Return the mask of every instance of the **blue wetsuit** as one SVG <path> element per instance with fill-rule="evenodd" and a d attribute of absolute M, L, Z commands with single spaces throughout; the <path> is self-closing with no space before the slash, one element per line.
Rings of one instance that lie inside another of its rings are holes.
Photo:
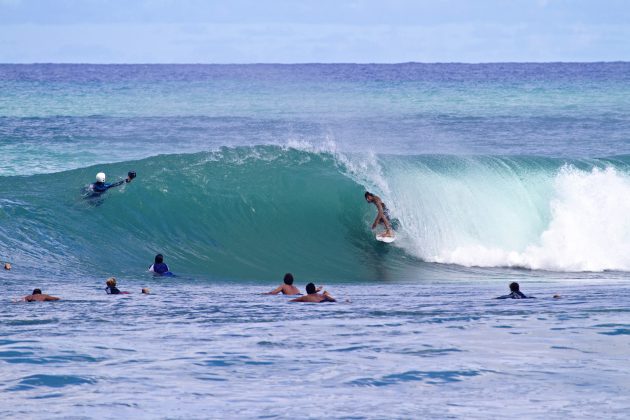
<path fill-rule="evenodd" d="M 158 264 L 153 264 L 149 269 L 149 271 L 153 272 L 154 274 L 161 275 L 170 276 L 174 275 L 169 271 L 167 264 L 163 263 L 156 263 Z"/>
<path fill-rule="evenodd" d="M 106 191 L 110 188 L 119 186 L 128 181 L 124 180 L 121 180 L 114 183 L 105 183 L 97 182 L 90 185 L 90 188 L 93 192 L 98 193 L 102 193 Z"/>

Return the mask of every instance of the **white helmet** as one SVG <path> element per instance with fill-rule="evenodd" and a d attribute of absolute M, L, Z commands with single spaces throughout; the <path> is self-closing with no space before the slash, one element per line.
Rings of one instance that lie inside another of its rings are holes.
<path fill-rule="evenodd" d="M 96 176 L 96 181 L 100 183 L 104 183 L 106 179 L 106 177 L 105 173 L 101 172 L 98 172 Z"/>

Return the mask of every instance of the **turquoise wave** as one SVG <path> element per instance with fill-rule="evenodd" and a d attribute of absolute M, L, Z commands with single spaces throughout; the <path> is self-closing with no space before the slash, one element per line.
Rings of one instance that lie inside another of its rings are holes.
<path fill-rule="evenodd" d="M 609 192 L 619 197 L 617 208 L 625 209 L 630 183 L 628 177 L 629 157 L 597 160 L 571 161 L 532 157 L 377 156 L 350 156 L 269 146 L 222 149 L 217 152 L 158 156 L 142 160 L 96 166 L 46 175 L 0 177 L 0 250 L 2 258 L 13 260 L 15 266 L 34 272 L 80 276 L 137 275 L 145 271 L 156 253 L 163 253 L 174 272 L 195 277 L 251 280 L 280 278 L 285 271 L 317 281 L 413 278 L 423 261 L 486 267 L 509 266 L 567 271 L 630 269 L 630 256 L 607 260 L 600 255 L 602 245 L 592 235 L 578 240 L 594 242 L 571 261 L 561 254 L 556 262 L 538 262 L 534 247 L 563 246 L 559 243 L 544 243 L 560 217 L 582 223 L 583 218 L 593 216 L 577 204 L 568 216 L 557 211 L 558 203 L 586 194 L 590 200 L 597 200 L 598 182 L 617 189 Z M 375 212 L 362 198 L 366 187 L 383 196 L 400 223 L 399 238 L 393 247 L 375 242 L 369 227 Z M 132 183 L 110 191 L 98 199 L 85 199 L 81 192 L 98 171 L 106 171 L 110 180 L 123 175 L 134 169 L 139 177 Z M 628 229 L 627 222 L 611 210 L 615 206 L 602 205 L 599 223 L 606 232 Z M 624 233 L 613 246 L 624 249 L 630 242 Z"/>
<path fill-rule="evenodd" d="M 375 278 L 375 259 L 381 251 L 363 222 L 370 210 L 363 201 L 363 187 L 341 173 L 332 155 L 312 153 L 269 147 L 225 149 L 219 152 L 160 156 L 138 161 L 97 166 L 53 174 L 0 178 L 1 218 L 0 237 L 2 253 L 19 265 L 38 270 L 106 275 L 110 273 L 135 273 L 146 269 L 157 252 L 163 253 L 174 272 L 226 279 L 258 279 L 279 278 L 288 271 L 322 280 L 333 277 L 350 279 Z M 111 180 L 131 169 L 137 172 L 138 178 L 132 183 L 106 193 L 99 200 L 82 198 L 81 189 L 102 169 Z"/>

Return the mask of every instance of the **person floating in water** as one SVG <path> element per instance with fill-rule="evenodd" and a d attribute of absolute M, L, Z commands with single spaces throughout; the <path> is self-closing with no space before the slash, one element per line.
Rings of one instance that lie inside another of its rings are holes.
<path fill-rule="evenodd" d="M 534 297 L 529 297 L 523 294 L 520 290 L 519 284 L 515 282 L 512 282 L 509 286 L 511 292 L 510 294 L 498 297 L 495 299 L 527 299 L 532 298 Z"/>
<path fill-rule="evenodd" d="M 130 183 L 136 176 L 136 173 L 133 171 L 129 171 L 126 179 L 111 183 L 106 183 L 106 176 L 104 172 L 97 173 L 96 178 L 96 182 L 91 184 L 89 188 L 90 192 L 100 195 L 102 193 L 106 192 L 108 189 L 119 186 L 126 183 Z"/>
<path fill-rule="evenodd" d="M 106 286 L 105 290 L 107 294 L 129 294 L 129 292 L 125 292 L 121 291 L 116 287 L 117 283 L 116 279 L 114 277 L 110 277 L 106 282 Z"/>
<path fill-rule="evenodd" d="M 37 288 L 33 290 L 32 294 L 24 297 L 23 300 L 27 302 L 40 301 L 55 301 L 60 300 L 60 298 L 45 294 L 42 294 L 41 289 Z"/>
<path fill-rule="evenodd" d="M 170 272 L 168 265 L 163 262 L 163 254 L 157 254 L 154 260 L 154 264 L 151 265 L 148 270 L 156 275 L 163 276 L 170 276 L 174 275 Z"/>
<path fill-rule="evenodd" d="M 4 270 L 9 271 L 10 271 L 12 267 L 10 263 L 9 262 L 5 262 L 4 265 Z"/>
<path fill-rule="evenodd" d="M 378 212 L 376 217 L 372 225 L 372 229 L 375 229 L 379 224 L 383 224 L 386 229 L 382 236 L 389 237 L 394 236 L 391 225 L 390 218 L 388 210 L 386 206 L 379 197 L 369 192 L 364 192 L 365 200 L 369 203 L 373 203 L 376 207 Z"/>
<path fill-rule="evenodd" d="M 321 288 L 317 288 L 313 283 L 306 284 L 306 289 L 307 295 L 302 296 L 291 300 L 290 302 L 310 302 L 314 303 L 329 302 L 336 302 L 336 299 L 333 297 L 326 291 L 322 293 L 318 293 Z"/>
<path fill-rule="evenodd" d="M 297 287 L 293 286 L 294 278 L 291 273 L 286 273 L 283 280 L 284 284 L 282 284 L 275 289 L 269 292 L 263 293 L 264 294 L 275 295 L 281 293 L 285 295 L 300 295 L 301 293 Z"/>

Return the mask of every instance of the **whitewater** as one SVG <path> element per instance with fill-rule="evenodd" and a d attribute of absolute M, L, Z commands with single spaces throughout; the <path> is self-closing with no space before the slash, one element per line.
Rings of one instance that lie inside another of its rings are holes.
<path fill-rule="evenodd" d="M 85 418 L 293 418 L 306 411 L 313 418 L 489 418 L 511 416 L 530 418 L 625 418 L 630 372 L 625 366 L 630 343 L 630 146 L 630 63 L 477 64 L 131 65 L 0 64 L 0 260 L 12 262 L 13 270 L 0 272 L 0 417 Z M 276 287 L 286 272 L 292 272 L 301 291 L 308 282 L 323 284 L 339 303 L 322 305 L 289 304 L 286 297 L 260 295 Z M 381 196 L 397 224 L 397 240 L 389 246 L 375 241 L 370 225 L 377 213 L 362 197 L 366 190 Z M 97 172 L 104 171 L 112 182 L 134 170 L 138 178 L 93 199 L 83 194 Z M 45 305 L 16 302 L 37 287 L 62 299 Z M 155 278 L 146 270 L 160 252 L 176 278 Z M 514 280 L 534 299 L 496 301 Z M 114 275 L 124 296 L 105 295 L 105 279 Z"/>

